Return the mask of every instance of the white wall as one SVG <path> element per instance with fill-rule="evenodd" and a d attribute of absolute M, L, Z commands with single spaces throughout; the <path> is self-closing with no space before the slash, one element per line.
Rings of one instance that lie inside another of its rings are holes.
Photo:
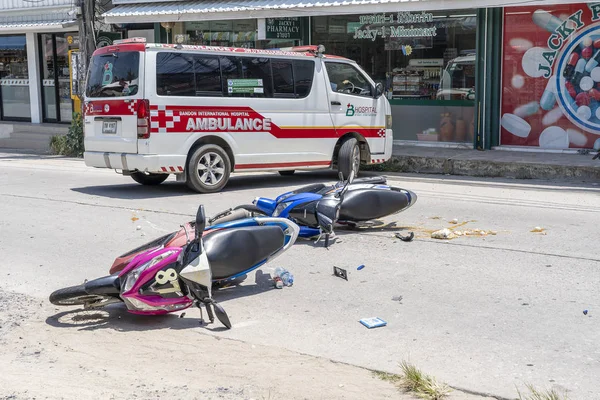
<path fill-rule="evenodd" d="M 27 59 L 29 82 L 29 88 L 31 111 L 31 123 L 42 123 L 42 106 L 41 83 L 39 72 L 39 49 L 37 37 L 37 34 L 33 32 L 28 32 L 26 35 Z"/>

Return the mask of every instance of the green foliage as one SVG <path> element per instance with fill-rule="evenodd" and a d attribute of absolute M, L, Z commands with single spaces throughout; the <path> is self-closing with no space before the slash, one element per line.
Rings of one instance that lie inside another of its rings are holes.
<path fill-rule="evenodd" d="M 72 157 L 82 157 L 84 150 L 84 140 L 83 121 L 80 113 L 74 113 L 72 121 L 67 136 L 59 135 L 52 136 L 50 140 L 50 148 L 53 154 L 62 155 Z"/>

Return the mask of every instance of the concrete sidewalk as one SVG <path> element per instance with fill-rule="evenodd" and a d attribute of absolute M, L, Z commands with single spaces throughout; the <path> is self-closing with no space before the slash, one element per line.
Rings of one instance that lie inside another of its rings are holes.
<path fill-rule="evenodd" d="M 394 145 L 393 156 L 382 168 L 387 171 L 458 175 L 484 177 L 499 177 L 523 179 L 563 179 L 591 181 L 600 181 L 600 160 L 592 160 L 594 152 L 586 155 L 578 154 L 530 152 L 525 151 L 493 150 L 481 151 L 470 149 L 440 148 L 399 145 Z"/>

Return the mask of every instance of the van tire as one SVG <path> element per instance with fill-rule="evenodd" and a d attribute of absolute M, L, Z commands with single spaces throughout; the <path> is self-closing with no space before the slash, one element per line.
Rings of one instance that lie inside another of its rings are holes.
<path fill-rule="evenodd" d="M 168 178 L 169 174 L 163 174 L 145 173 L 140 171 L 131 173 L 131 176 L 134 181 L 143 185 L 152 186 L 158 185 L 165 181 Z"/>
<path fill-rule="evenodd" d="M 294 175 L 295 171 L 296 170 L 286 170 L 284 171 L 278 171 L 281 176 L 290 176 Z"/>
<path fill-rule="evenodd" d="M 360 149 L 356 138 L 350 138 L 342 144 L 338 153 L 338 171 L 342 173 L 344 179 L 348 179 L 351 171 L 354 170 L 355 174 L 355 178 L 358 175 L 360 167 Z"/>
<path fill-rule="evenodd" d="M 188 178 L 186 182 L 189 188 L 200 193 L 210 193 L 219 192 L 228 182 L 231 171 L 231 163 L 226 151 L 222 147 L 212 144 L 208 144 L 195 148 L 188 159 L 187 170 Z M 217 179 L 215 184 L 205 182 L 212 179 L 210 175 L 204 175 L 208 173 L 199 174 L 199 170 L 200 163 L 207 170 L 212 168 L 211 172 Z"/>

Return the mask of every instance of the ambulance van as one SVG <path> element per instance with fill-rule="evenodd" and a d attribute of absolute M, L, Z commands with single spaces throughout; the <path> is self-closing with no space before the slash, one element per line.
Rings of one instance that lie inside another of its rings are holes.
<path fill-rule="evenodd" d="M 296 170 L 336 168 L 346 177 L 353 169 L 357 174 L 361 164 L 380 164 L 391 157 L 393 140 L 390 105 L 382 90 L 354 61 L 324 54 L 323 46 L 311 46 L 274 50 L 263 50 L 170 44 L 147 44 L 144 39 L 135 38 L 118 41 L 93 53 L 87 77 L 84 110 L 85 164 L 92 167 L 113 169 L 144 185 L 159 185 L 172 173 L 196 192 L 207 193 L 220 191 L 227 183 L 232 171 L 277 171 L 282 175 L 291 175 Z"/>

